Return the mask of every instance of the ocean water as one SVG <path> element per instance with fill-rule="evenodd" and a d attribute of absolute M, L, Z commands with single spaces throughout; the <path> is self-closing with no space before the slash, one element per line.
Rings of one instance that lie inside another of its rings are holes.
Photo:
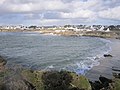
<path fill-rule="evenodd" d="M 104 54 L 109 52 L 110 48 L 109 43 L 111 42 L 109 41 L 104 39 L 93 37 L 70 37 L 58 36 L 46 35 L 42 35 L 38 33 L 30 32 L 13 32 L 15 33 L 7 32 L 1 32 L 0 35 L 0 55 L 6 59 L 8 61 L 7 66 L 11 67 L 18 66 L 19 66 L 36 70 L 67 70 L 75 72 L 79 74 L 84 74 L 94 66 L 99 64 L 99 57 L 100 59 L 103 55 Z"/>

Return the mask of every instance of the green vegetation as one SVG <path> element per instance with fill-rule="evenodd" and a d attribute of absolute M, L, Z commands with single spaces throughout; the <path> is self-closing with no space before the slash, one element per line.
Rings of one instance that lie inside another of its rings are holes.
<path fill-rule="evenodd" d="M 55 71 L 45 71 L 47 72 L 40 71 L 36 71 L 24 70 L 23 72 L 22 70 L 22 75 L 24 78 L 26 80 L 31 83 L 32 83 L 33 86 L 35 86 L 36 90 L 91 90 L 91 87 L 89 82 L 88 79 L 87 79 L 83 76 L 79 76 L 74 73 L 66 71 L 59 71 L 61 72 Z"/>
<path fill-rule="evenodd" d="M 88 80 L 85 76 L 81 76 L 80 74 L 80 76 L 74 73 L 71 73 L 71 74 L 73 78 L 72 82 L 70 82 L 74 85 L 76 86 L 74 87 L 78 87 L 80 89 L 87 90 L 91 90 L 91 86 Z M 79 82 L 79 83 L 78 84 L 78 82 Z"/>
<path fill-rule="evenodd" d="M 120 79 L 116 78 L 114 80 L 114 89 L 112 90 L 120 90 Z"/>
<path fill-rule="evenodd" d="M 39 71 L 25 70 L 23 70 L 21 74 L 24 80 L 25 80 L 29 82 L 34 86 L 35 86 L 36 90 L 44 90 L 43 81 L 42 83 L 42 78 L 43 72 Z"/>

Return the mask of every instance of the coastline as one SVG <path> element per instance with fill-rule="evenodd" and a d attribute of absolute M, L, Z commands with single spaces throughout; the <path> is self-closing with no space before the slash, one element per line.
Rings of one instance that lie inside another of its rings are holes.
<path fill-rule="evenodd" d="M 110 79 L 113 78 L 113 73 L 120 73 L 117 71 L 113 70 L 113 68 L 118 69 L 120 68 L 120 59 L 119 61 L 120 57 L 120 40 L 116 39 L 107 39 L 111 41 L 110 45 L 111 47 L 111 51 L 108 53 L 114 57 L 104 57 L 100 58 L 99 63 L 101 63 L 97 66 L 95 66 L 87 72 L 85 76 L 89 79 L 93 81 L 95 81 L 99 79 L 100 75 L 104 76 Z"/>
<path fill-rule="evenodd" d="M 66 29 L 68 30 L 63 30 L 55 29 L 57 30 L 49 29 L 41 29 L 43 30 L 39 29 L 30 29 L 28 30 L 24 29 L 26 30 L 18 29 L 0 29 L 0 32 L 36 32 L 42 34 L 52 35 L 67 36 L 86 36 L 93 37 L 108 38 L 113 38 L 120 39 L 120 35 L 119 37 L 120 33 L 120 31 L 98 31 L 100 30 L 96 31 L 85 31 L 87 30 L 83 31 L 77 31 Z"/>
<path fill-rule="evenodd" d="M 119 57 L 120 50 L 119 52 L 120 46 L 120 40 L 116 39 L 112 39 L 108 38 L 110 39 L 106 39 L 111 41 L 110 45 L 112 50 L 108 53 L 114 57 L 107 57 L 101 58 L 99 59 L 100 65 L 98 66 L 94 66 L 86 75 L 86 76 L 75 74 L 77 73 L 66 71 L 47 71 L 27 69 L 23 68 L 23 69 L 18 67 L 13 69 L 5 66 L 7 62 L 6 60 L 1 57 L 0 60 L 0 90 L 8 88 L 8 89 L 11 88 L 10 90 L 22 89 L 27 90 L 28 87 L 30 90 L 36 89 L 34 90 L 46 90 L 46 87 L 48 88 L 47 90 L 57 90 L 57 87 L 62 89 L 59 90 L 63 90 L 63 88 L 66 88 L 66 90 L 119 90 L 120 88 L 120 75 L 117 75 L 115 78 L 112 73 L 113 72 L 112 67 L 118 67 L 118 69 L 120 64 L 119 60 L 120 56 Z M 118 72 L 119 74 L 120 72 L 120 71 Z M 55 89 L 52 88 L 56 87 L 55 88 Z M 64 86 L 63 84 L 64 82 Z M 103 76 L 100 76 L 101 75 Z M 50 86 L 52 87 L 49 87 Z"/>

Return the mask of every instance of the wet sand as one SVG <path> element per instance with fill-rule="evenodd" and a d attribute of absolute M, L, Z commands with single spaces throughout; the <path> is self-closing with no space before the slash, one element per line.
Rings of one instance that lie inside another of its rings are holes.
<path fill-rule="evenodd" d="M 113 72 L 120 73 L 120 72 L 116 71 L 113 71 L 112 68 L 119 69 L 120 71 L 120 40 L 114 39 L 109 39 L 111 42 L 111 51 L 108 53 L 110 54 L 114 57 L 105 57 L 100 59 L 100 65 L 96 66 L 95 66 L 89 71 L 88 72 L 86 75 L 86 77 L 87 77 L 91 80 L 93 81 L 98 80 L 98 79 L 100 75 L 104 76 L 108 78 L 113 78 L 113 73 L 112 75 Z"/>

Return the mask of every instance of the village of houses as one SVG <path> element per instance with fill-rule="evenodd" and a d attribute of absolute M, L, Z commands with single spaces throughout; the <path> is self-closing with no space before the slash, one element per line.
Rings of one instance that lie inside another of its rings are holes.
<path fill-rule="evenodd" d="M 20 25 L 16 26 L 0 26 L 0 31 L 3 32 L 22 32 L 31 31 L 40 32 L 42 34 L 56 35 L 71 36 L 93 36 L 108 37 L 113 37 L 118 38 L 120 30 L 120 25 L 108 25 L 110 26 L 106 25 L 72 25 L 56 26 L 27 26 Z"/>

